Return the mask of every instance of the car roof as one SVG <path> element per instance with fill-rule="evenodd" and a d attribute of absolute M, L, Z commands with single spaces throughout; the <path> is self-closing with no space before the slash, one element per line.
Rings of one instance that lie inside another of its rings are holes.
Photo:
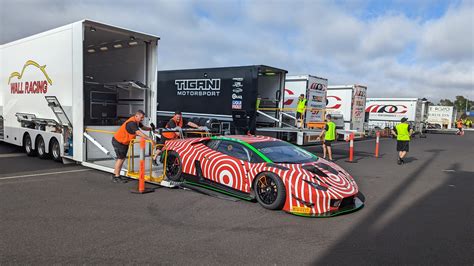
<path fill-rule="evenodd" d="M 240 141 L 245 142 L 250 144 L 259 142 L 272 141 L 281 141 L 281 140 L 266 136 L 260 136 L 238 135 L 228 135 L 224 136 L 220 136 L 214 138 L 216 139 L 231 140 L 237 141 Z"/>

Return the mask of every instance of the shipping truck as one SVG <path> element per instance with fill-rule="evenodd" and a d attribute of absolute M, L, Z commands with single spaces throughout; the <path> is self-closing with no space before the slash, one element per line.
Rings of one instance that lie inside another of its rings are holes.
<path fill-rule="evenodd" d="M 367 87 L 360 85 L 332 85 L 328 86 L 327 95 L 326 113 L 331 115 L 336 122 L 337 127 L 342 129 L 350 133 L 354 133 L 355 137 L 363 137 L 365 134 L 365 115 L 364 111 L 366 103 L 367 91 Z"/>
<path fill-rule="evenodd" d="M 296 110 L 299 96 L 304 94 L 304 97 L 307 101 L 306 106 L 306 110 L 304 114 L 304 119 L 303 123 L 304 127 L 313 127 L 322 128 L 325 122 L 324 119 L 324 110 L 326 106 L 326 95 L 328 83 L 328 79 L 310 75 L 287 75 L 285 82 L 283 109 L 284 113 L 288 113 L 293 115 L 292 119 L 294 124 L 296 117 Z"/>
<path fill-rule="evenodd" d="M 393 128 L 396 124 L 400 123 L 400 120 L 405 117 L 412 126 L 415 132 L 422 132 L 423 128 L 423 100 L 418 98 L 367 98 L 366 108 L 365 111 L 368 116 L 368 123 L 370 128 Z"/>
<path fill-rule="evenodd" d="M 452 106 L 429 106 L 428 109 L 428 115 L 427 122 L 429 128 L 432 125 L 439 125 L 439 129 L 451 129 L 453 124 L 456 120 L 456 109 Z M 436 129 L 436 127 L 432 128 Z"/>
<path fill-rule="evenodd" d="M 181 111 L 184 117 L 203 126 L 213 127 L 217 125 L 217 131 L 222 134 L 233 133 L 247 134 L 247 130 L 259 127 L 275 127 L 279 122 L 280 110 L 283 106 L 283 92 L 286 70 L 263 65 L 192 69 L 158 71 L 158 87 L 160 92 L 157 98 L 157 118 L 162 127 L 177 110 Z M 257 117 L 258 109 L 262 110 Z M 210 121 L 214 121 L 210 124 L 206 123 Z"/>
<path fill-rule="evenodd" d="M 0 46 L 0 104 L 1 128 L 0 141 L 24 147 L 28 155 L 68 162 L 74 161 L 90 167 L 112 172 L 113 168 L 113 149 L 111 143 L 112 134 L 116 131 L 123 121 L 140 109 L 151 115 L 146 122 L 155 122 L 157 78 L 157 48 L 159 37 L 88 20 L 83 20 L 5 44 Z"/>

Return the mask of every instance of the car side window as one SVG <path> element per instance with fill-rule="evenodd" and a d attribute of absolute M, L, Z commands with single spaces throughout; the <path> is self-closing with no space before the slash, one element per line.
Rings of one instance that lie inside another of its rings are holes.
<path fill-rule="evenodd" d="M 205 145 L 211 149 L 216 150 L 217 150 L 218 147 L 220 142 L 219 140 L 209 140 Z"/>
<path fill-rule="evenodd" d="M 242 145 L 238 143 L 230 141 L 221 141 L 219 144 L 217 151 L 228 155 L 238 159 L 246 161 L 250 161 L 250 153 L 247 148 L 246 148 Z"/>

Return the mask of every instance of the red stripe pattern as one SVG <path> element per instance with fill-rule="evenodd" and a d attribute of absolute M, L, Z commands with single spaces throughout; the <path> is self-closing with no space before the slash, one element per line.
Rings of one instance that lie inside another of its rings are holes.
<path fill-rule="evenodd" d="M 182 160 L 183 173 L 197 175 L 195 164 L 196 160 L 200 162 L 204 178 L 246 193 L 250 193 L 254 179 L 259 174 L 263 172 L 271 172 L 279 176 L 285 185 L 287 194 L 283 210 L 288 212 L 299 213 L 307 215 L 317 215 L 336 210 L 339 206 L 331 206 L 331 200 L 340 200 L 344 198 L 352 197 L 358 194 L 358 187 L 352 176 L 336 164 L 319 158 L 314 162 L 302 164 L 277 164 L 288 168 L 288 170 L 268 166 L 267 163 L 252 163 L 235 158 L 209 148 L 202 142 L 210 138 L 191 138 L 193 139 L 172 140 L 166 142 L 165 149 L 176 151 Z M 239 140 L 253 143 L 262 139 L 266 141 L 273 139 L 266 137 L 261 138 L 249 136 L 239 136 Z M 310 165 L 324 173 L 324 175 L 317 175 L 307 170 Z M 305 180 L 327 188 L 326 190 L 317 189 Z"/>

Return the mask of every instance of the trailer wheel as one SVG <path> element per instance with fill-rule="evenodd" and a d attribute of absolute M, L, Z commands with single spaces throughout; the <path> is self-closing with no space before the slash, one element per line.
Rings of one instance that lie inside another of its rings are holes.
<path fill-rule="evenodd" d="M 36 151 L 33 148 L 33 147 L 30 135 L 28 134 L 27 133 L 24 137 L 23 143 L 25 151 L 28 156 L 34 156 L 36 155 Z"/>
<path fill-rule="evenodd" d="M 62 159 L 60 151 L 60 147 L 59 142 L 55 139 L 57 138 L 52 138 L 50 142 L 50 155 L 52 156 L 53 160 L 60 162 L 62 161 Z"/>
<path fill-rule="evenodd" d="M 38 136 L 36 140 L 36 148 L 38 155 L 39 158 L 42 159 L 46 159 L 48 158 L 48 154 L 46 152 L 44 139 L 40 136 Z"/>

